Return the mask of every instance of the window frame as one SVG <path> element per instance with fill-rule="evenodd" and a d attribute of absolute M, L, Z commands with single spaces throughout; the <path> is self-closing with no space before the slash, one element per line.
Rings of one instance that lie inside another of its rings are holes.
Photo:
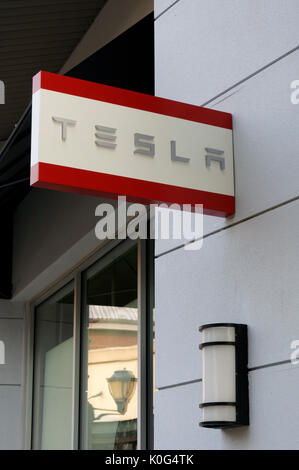
<path fill-rule="evenodd" d="M 153 327 L 154 283 L 154 240 L 127 240 L 111 240 L 69 273 L 59 279 L 51 286 L 26 305 L 25 320 L 25 342 L 24 407 L 23 449 L 32 449 L 33 411 L 34 351 L 35 311 L 38 306 L 70 282 L 74 281 L 74 325 L 73 336 L 74 340 L 73 353 L 73 374 L 71 450 L 79 450 L 81 445 L 81 411 L 82 383 L 81 376 L 84 351 L 82 347 L 83 321 L 83 305 L 84 295 L 82 291 L 84 274 L 89 268 L 102 269 L 129 249 L 137 244 L 138 250 L 138 306 L 139 313 L 138 319 L 138 368 L 139 372 L 137 434 L 137 450 L 153 449 L 153 415 L 152 411 L 153 401 Z"/>

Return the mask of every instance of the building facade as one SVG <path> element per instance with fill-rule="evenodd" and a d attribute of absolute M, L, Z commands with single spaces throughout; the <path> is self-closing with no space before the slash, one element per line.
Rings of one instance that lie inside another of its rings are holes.
<path fill-rule="evenodd" d="M 299 137 L 297 126 L 299 108 L 292 97 L 298 77 L 297 17 L 299 6 L 295 0 L 281 1 L 188 0 L 122 1 L 110 0 L 92 5 L 89 22 L 64 57 L 54 64 L 43 62 L 30 68 L 31 77 L 43 67 L 50 71 L 231 113 L 233 117 L 236 211 L 229 219 L 203 215 L 203 243 L 199 250 L 185 250 L 190 241 L 184 239 L 147 241 L 117 240 L 100 242 L 95 235 L 95 209 L 104 199 L 43 189 L 30 189 L 28 181 L 5 189 L 0 202 L 6 227 L 2 234 L 2 254 L 0 316 L 0 449 L 76 448 L 93 449 L 295 449 L 299 449 L 297 391 L 299 383 L 299 370 L 295 353 L 299 343 L 299 228 L 298 213 Z M 202 354 L 197 347 L 201 341 L 199 325 L 218 322 L 248 324 L 249 426 L 225 430 L 200 428 L 202 392 Z M 22 119 L 3 145 L 0 158 L 2 187 L 27 176 L 30 147 L 30 105 Z M 60 39 L 71 43 L 75 15 L 69 19 L 69 36 Z M 52 52 L 59 50 L 60 38 Z M 9 78 L 4 89 L 9 92 Z"/>
<path fill-rule="evenodd" d="M 292 1 L 283 2 L 251 1 L 235 2 L 180 0 L 179 2 L 155 1 L 155 71 L 156 95 L 210 107 L 233 114 L 236 214 L 227 220 L 204 216 L 204 237 L 201 251 L 185 252 L 180 243 L 156 242 L 155 276 L 156 328 L 156 386 L 158 390 L 155 394 L 155 448 L 224 449 L 296 449 L 299 443 L 296 430 L 299 417 L 299 410 L 296 403 L 296 391 L 299 378 L 297 365 L 289 362 L 298 334 L 298 229 L 297 216 L 299 208 L 297 175 L 299 170 L 297 121 L 298 109 L 291 101 L 291 83 L 296 80 L 298 55 L 296 31 L 297 3 Z M 248 325 L 248 349 L 250 426 L 228 430 L 205 429 L 198 426 L 201 413 L 197 406 L 201 401 L 201 359 L 197 344 L 201 342 L 198 325 L 216 322 L 244 323 Z"/>

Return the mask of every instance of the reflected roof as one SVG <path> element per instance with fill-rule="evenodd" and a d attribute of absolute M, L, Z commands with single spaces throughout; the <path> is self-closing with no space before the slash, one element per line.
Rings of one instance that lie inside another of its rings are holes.
<path fill-rule="evenodd" d="M 137 323 L 138 317 L 138 308 L 124 307 L 108 306 L 90 305 L 89 308 L 89 319 L 91 322 L 104 321 L 115 321 L 130 322 Z"/>

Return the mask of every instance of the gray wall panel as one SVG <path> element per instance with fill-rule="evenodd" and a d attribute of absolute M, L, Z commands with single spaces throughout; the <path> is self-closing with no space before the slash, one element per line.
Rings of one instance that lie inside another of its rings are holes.
<path fill-rule="evenodd" d="M 11 302 L 4 300 L 0 300 L 0 318 L 23 318 L 24 316 L 24 307 L 22 302 Z"/>
<path fill-rule="evenodd" d="M 177 249 L 166 255 L 162 254 L 181 245 L 182 241 L 157 241 L 156 248 L 156 289 L 156 387 L 174 386 L 155 392 L 155 445 L 157 449 L 299 449 L 297 428 L 299 419 L 296 394 L 299 378 L 298 366 L 287 365 L 274 367 L 273 363 L 288 360 L 292 351 L 291 342 L 299 339 L 299 296 L 298 292 L 299 252 L 299 201 L 287 202 L 298 197 L 299 154 L 298 107 L 290 103 L 290 83 L 298 77 L 299 51 L 280 57 L 299 45 L 299 34 L 297 23 L 299 4 L 296 0 L 281 1 L 247 0 L 240 2 L 233 0 L 181 0 L 156 20 L 156 95 L 200 105 L 222 94 L 208 105 L 233 114 L 236 188 L 236 214 L 228 220 L 205 216 L 203 249 L 192 252 Z M 203 323 L 221 321 L 243 322 L 249 325 L 249 367 L 272 365 L 250 373 L 250 428 L 225 431 L 201 429 L 197 426 L 200 419 L 201 384 L 176 385 L 183 382 L 192 381 L 201 378 L 201 354 L 197 348 L 201 338 L 197 327 Z M 156 16 L 172 2 L 156 1 Z M 272 65 L 259 72 L 274 60 Z"/>
<path fill-rule="evenodd" d="M 234 0 L 180 0 L 156 21 L 156 95 L 173 99 L 177 99 L 199 105 L 210 99 L 280 56 L 299 45 L 299 35 L 297 19 L 299 14 L 299 4 L 297 0 L 284 1 L 276 0 L 244 0 L 240 3 Z"/>
<path fill-rule="evenodd" d="M 178 0 L 154 0 L 154 4 L 155 18 L 176 2 Z"/>
<path fill-rule="evenodd" d="M 34 188 L 19 207 L 15 217 L 14 242 L 14 255 L 13 276 L 14 296 L 58 259 L 80 239 L 93 230 L 98 220 L 95 216 L 95 207 L 104 200 L 94 197 Z M 82 257 L 87 254 L 82 253 Z"/>
<path fill-rule="evenodd" d="M 20 384 L 22 380 L 23 352 L 24 352 L 23 337 L 24 321 L 17 319 L 0 319 L 0 340 L 5 344 L 5 364 L 0 364 L 0 384 Z"/>
<path fill-rule="evenodd" d="M 299 50 L 233 90 L 233 94 L 228 93 L 220 102 L 216 100 L 213 104 L 214 109 L 233 113 L 236 196 L 236 215 L 227 219 L 208 216 L 204 216 L 204 233 L 207 234 L 288 200 L 299 195 L 298 183 L 299 165 L 299 136 L 298 127 L 299 105 L 292 105 L 290 99 L 291 90 L 290 84 L 298 75 Z M 156 255 L 181 244 L 184 240 L 175 241 L 157 241 L 156 246 Z M 175 98 L 182 99 L 179 93 Z"/>
<path fill-rule="evenodd" d="M 253 449 L 299 449 L 298 425 L 299 415 L 297 392 L 299 385 L 299 366 L 289 364 L 253 371 L 249 373 L 250 396 L 250 426 L 228 430 L 206 429 L 198 426 L 201 419 L 201 410 L 197 407 L 201 400 L 202 383 L 197 383 L 163 390 L 155 392 L 155 449 L 172 449 L 176 450 L 185 449 L 218 449 L 230 450 Z"/>
<path fill-rule="evenodd" d="M 218 322 L 229 322 L 246 323 L 249 327 L 249 365 L 253 367 L 288 359 L 291 353 L 290 342 L 299 338 L 299 292 L 298 288 L 299 254 L 299 200 L 243 223 L 205 239 L 201 250 L 190 252 L 180 249 L 156 259 L 156 306 L 155 310 L 156 330 L 156 387 L 165 386 L 195 379 L 201 377 L 201 364 L 198 346 L 200 339 L 198 328 L 199 324 Z"/>
<path fill-rule="evenodd" d="M 1 415 L 0 424 L 0 450 L 21 450 L 21 415 L 22 392 L 20 386 L 6 386 L 0 385 L 0 417 Z"/>

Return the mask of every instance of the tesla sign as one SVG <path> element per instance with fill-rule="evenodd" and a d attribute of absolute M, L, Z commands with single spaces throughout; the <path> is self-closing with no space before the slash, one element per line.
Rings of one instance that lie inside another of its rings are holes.
<path fill-rule="evenodd" d="M 234 214 L 234 181 L 232 131 L 232 116 L 226 113 L 107 86 L 41 71 L 33 80 L 31 166 L 31 186 L 76 192 L 114 198 L 124 194 L 128 200 L 149 203 L 203 204 L 204 213 L 222 216 Z"/>

